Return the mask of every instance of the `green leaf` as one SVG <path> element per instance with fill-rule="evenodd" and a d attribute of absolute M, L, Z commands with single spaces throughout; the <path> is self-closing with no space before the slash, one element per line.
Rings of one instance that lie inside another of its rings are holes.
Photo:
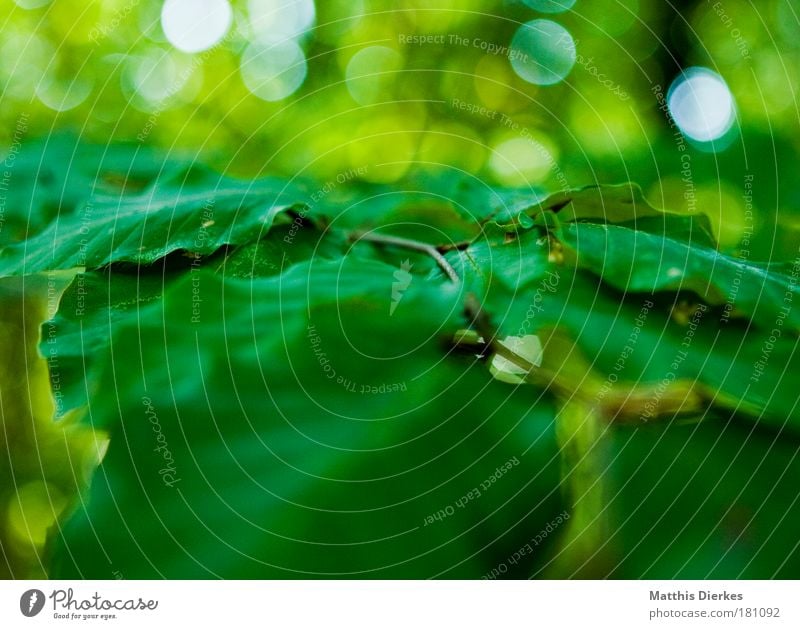
<path fill-rule="evenodd" d="M 679 238 L 696 245 L 715 247 L 716 243 L 710 223 L 706 215 L 700 214 L 691 215 L 664 211 L 653 208 L 646 200 L 639 186 L 631 182 L 617 185 L 594 185 L 579 189 L 556 193 L 548 197 L 540 206 L 531 209 L 535 213 L 550 211 L 558 213 L 561 222 L 591 222 L 605 224 L 619 224 L 635 229 L 672 238 Z"/>
<path fill-rule="evenodd" d="M 57 311 L 42 327 L 40 352 L 49 359 L 52 387 L 58 402 L 57 413 L 58 418 L 76 408 L 87 407 L 98 386 L 95 362 L 109 347 L 114 330 L 124 321 L 137 318 L 141 309 L 160 299 L 164 291 L 186 272 L 192 275 L 207 268 L 225 277 L 245 278 L 277 276 L 299 262 L 310 260 L 340 260 L 350 245 L 334 234 L 320 234 L 308 226 L 296 230 L 294 225 L 275 226 L 268 236 L 258 241 L 228 250 L 222 250 L 206 259 L 199 256 L 164 259 L 155 265 L 132 267 L 117 265 L 105 269 L 77 274 L 62 295 Z"/>
<path fill-rule="evenodd" d="M 62 527 L 56 546 L 52 577 L 109 577 L 115 570 L 130 578 L 355 576 L 360 577 L 481 577 L 502 562 L 562 511 L 552 403 L 526 388 L 511 389 L 492 379 L 484 365 L 471 357 L 443 356 L 443 341 L 462 325 L 459 288 L 414 277 L 390 315 L 395 267 L 347 257 L 344 261 L 299 263 L 278 277 L 242 281 L 200 272 L 172 286 L 164 297 L 115 330 L 99 389 L 91 404 L 91 422 L 111 427 L 111 444 L 85 501 Z M 192 301 L 199 289 L 202 302 Z"/>
<path fill-rule="evenodd" d="M 335 180 L 316 184 L 306 183 L 310 217 L 324 217 L 333 227 L 350 230 L 364 230 L 380 228 L 396 236 L 418 239 L 431 244 L 446 244 L 474 238 L 480 233 L 480 224 L 497 213 L 514 215 L 542 196 L 538 192 L 529 188 L 494 188 L 477 178 L 458 170 L 439 169 L 430 171 L 422 171 L 393 185 L 377 185 Z"/>
<path fill-rule="evenodd" d="M 652 293 L 658 291 L 692 291 L 710 305 L 724 307 L 725 320 L 744 315 L 755 324 L 769 329 L 780 328 L 794 335 L 800 330 L 800 310 L 794 305 L 800 294 L 797 268 L 782 273 L 769 266 L 727 256 L 711 248 L 662 235 L 657 235 L 621 226 L 580 224 L 565 226 L 561 236 L 562 241 L 576 252 L 578 265 L 601 276 L 606 283 L 626 292 Z"/>
<path fill-rule="evenodd" d="M 119 273 L 105 270 L 77 274 L 62 296 L 57 313 L 42 325 L 40 353 L 48 358 L 51 384 L 57 404 L 55 417 L 59 418 L 72 410 L 87 407 L 99 389 L 94 366 L 98 357 L 108 351 L 112 334 L 122 321 L 138 317 L 141 309 L 160 298 L 165 288 L 174 282 L 179 273 L 165 269 L 161 272 Z"/>
<path fill-rule="evenodd" d="M 179 160 L 168 159 L 152 150 L 136 144 L 93 145 L 79 142 L 74 135 L 55 133 L 44 139 L 30 140 L 23 143 L 18 153 L 12 155 L 5 161 L 7 177 L 3 191 L 3 222 L 0 231 L 0 247 L 33 237 L 54 221 L 65 218 L 73 213 L 95 193 L 114 195 L 140 190 L 152 184 L 162 172 L 170 172 L 179 165 Z"/>
<path fill-rule="evenodd" d="M 94 269 L 116 262 L 150 264 L 175 251 L 184 251 L 202 255 L 211 254 L 223 245 L 249 243 L 267 233 L 278 215 L 296 206 L 299 193 L 287 190 L 287 184 L 279 180 L 269 179 L 247 182 L 222 177 L 199 167 L 191 167 L 161 178 L 142 192 L 125 195 L 96 193 L 74 213 L 55 220 L 39 234 L 23 242 L 6 246 L 0 250 L 0 274 L 5 275 L 23 275 L 58 269 L 85 268 Z"/>

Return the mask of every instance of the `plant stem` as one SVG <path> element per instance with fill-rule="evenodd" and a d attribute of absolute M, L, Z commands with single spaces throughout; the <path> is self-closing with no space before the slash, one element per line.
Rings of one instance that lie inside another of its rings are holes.
<path fill-rule="evenodd" d="M 552 390 L 566 397 L 571 397 L 575 395 L 580 395 L 580 391 L 573 391 L 565 388 L 555 376 L 547 370 L 535 365 L 509 348 L 497 339 L 497 331 L 492 324 L 488 316 L 483 310 L 479 300 L 474 293 L 470 293 L 466 296 L 464 309 L 466 317 L 483 339 L 486 349 L 504 358 L 526 372 L 524 379 L 531 384 Z"/>
<path fill-rule="evenodd" d="M 381 245 L 403 248 L 421 252 L 426 254 L 432 257 L 440 268 L 454 284 L 460 283 L 460 278 L 455 270 L 435 246 L 422 242 L 414 240 L 371 232 L 353 232 L 349 239 L 353 242 L 357 242 L 362 240 L 375 243 Z"/>

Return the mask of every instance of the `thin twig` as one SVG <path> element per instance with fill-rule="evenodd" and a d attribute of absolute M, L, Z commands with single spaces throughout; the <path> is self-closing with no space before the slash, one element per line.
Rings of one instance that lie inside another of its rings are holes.
<path fill-rule="evenodd" d="M 440 268 L 454 284 L 460 283 L 460 278 L 455 270 L 441 253 L 437 250 L 435 246 L 422 242 L 404 238 L 370 232 L 355 232 L 350 235 L 350 241 L 355 242 L 362 240 L 382 245 L 391 246 L 418 251 L 426 254 L 432 257 Z"/>
<path fill-rule="evenodd" d="M 469 293 L 466 297 L 464 306 L 465 314 L 468 320 L 478 333 L 482 337 L 486 347 L 496 354 L 502 357 L 529 373 L 535 369 L 535 365 L 510 349 L 497 340 L 497 332 L 491 323 L 488 316 L 483 310 L 479 301 L 474 293 Z"/>
<path fill-rule="evenodd" d="M 525 371 L 524 380 L 530 384 L 550 390 L 565 399 L 577 397 L 586 401 L 586 397 L 580 390 L 576 390 L 562 382 L 552 370 L 535 365 L 525 358 L 512 350 L 497 339 L 497 330 L 492 324 L 488 316 L 483 310 L 479 300 L 474 293 L 470 293 L 466 296 L 464 308 L 465 314 L 470 323 L 482 337 L 488 349 Z"/>

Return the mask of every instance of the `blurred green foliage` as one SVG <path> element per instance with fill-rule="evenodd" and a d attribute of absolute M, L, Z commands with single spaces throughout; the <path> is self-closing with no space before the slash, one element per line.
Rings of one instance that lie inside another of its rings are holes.
<path fill-rule="evenodd" d="M 49 572 L 43 551 L 49 530 L 72 503 L 98 463 L 105 447 L 102 436 L 98 441 L 92 429 L 75 421 L 76 414 L 67 415 L 60 423 L 53 423 L 55 404 L 51 392 L 50 365 L 38 352 L 41 319 L 55 311 L 55 298 L 71 280 L 72 274 L 51 274 L 49 278 L 0 278 L 0 346 L 4 360 L 0 364 L 0 449 L 3 453 L 0 467 L 0 578 L 44 578 Z"/>
<path fill-rule="evenodd" d="M 19 0 L 4 2 L 1 79 L 3 86 L 0 139 L 3 145 L 68 127 L 85 138 L 105 143 L 123 140 L 203 154 L 203 159 L 234 173 L 301 175 L 330 179 L 351 168 L 363 169 L 360 178 L 394 182 L 412 170 L 443 164 L 458 167 L 496 184 L 528 185 L 549 190 L 600 182 L 639 181 L 654 205 L 708 213 L 726 249 L 736 248 L 751 204 L 759 231 L 752 248 L 756 257 L 793 257 L 792 243 L 800 227 L 800 193 L 792 181 L 792 157 L 799 147 L 796 68 L 800 62 L 800 26 L 791 1 L 773 0 L 686 1 L 672 5 L 655 0 L 549 3 L 516 1 L 438 0 L 283 2 L 233 0 L 232 24 L 219 42 L 197 53 L 181 52 L 167 38 L 162 27 L 161 2 L 132 0 Z M 680 70 L 698 65 L 720 73 L 731 90 L 738 115 L 728 144 L 714 152 L 689 145 L 690 170 L 654 90 L 666 92 Z M 575 41 L 575 64 L 565 79 L 552 85 L 533 85 L 515 73 L 515 61 L 537 59 L 548 51 L 509 48 L 520 25 L 534 19 L 553 20 Z M 265 33 L 299 44 L 307 69 L 300 89 L 272 103 L 253 93 L 242 75 L 263 73 L 263 61 L 278 63 L 290 50 L 263 43 Z M 244 64 L 259 46 L 268 48 L 260 61 Z M 258 7 L 269 12 L 266 27 L 255 19 Z M 744 189 L 747 175 L 753 176 L 751 189 Z"/>
<path fill-rule="evenodd" d="M 54 425 L 60 402 L 72 409 L 93 394 L 80 376 L 120 323 L 147 301 L 157 301 L 174 276 L 158 272 L 141 280 L 128 269 L 97 270 L 109 262 L 175 264 L 175 251 L 196 245 L 196 216 L 212 188 L 226 222 L 203 224 L 212 237 L 200 247 L 207 267 L 237 277 L 280 275 L 287 224 L 249 215 L 253 223 L 237 223 L 231 212 L 243 204 L 253 210 L 285 186 L 294 204 L 310 204 L 313 220 L 369 192 L 375 200 L 349 206 L 346 229 L 406 219 L 467 241 L 475 236 L 472 218 L 490 216 L 498 207 L 593 183 L 637 181 L 652 205 L 706 218 L 726 257 L 660 236 L 629 247 L 628 225 L 601 230 L 572 225 L 552 230 L 569 250 L 584 235 L 574 283 L 551 301 L 551 319 L 568 323 L 585 352 L 614 362 L 593 329 L 613 330 L 620 338 L 640 307 L 614 290 L 677 290 L 676 280 L 710 279 L 722 304 L 740 262 L 797 260 L 800 234 L 800 190 L 794 179 L 799 148 L 800 28 L 795 1 L 521 0 L 318 0 L 232 0 L 229 18 L 211 21 L 214 39 L 200 45 L 181 20 L 165 21 L 160 0 L 5 0 L 0 9 L 0 159 L 0 248 L 21 274 L 86 263 L 90 272 L 75 279 L 96 286 L 88 350 L 73 331 L 79 317 L 55 311 L 67 277 L 1 280 L 0 349 L 7 357 L 0 375 L 3 446 L 10 454 L 0 470 L 2 576 L 41 576 L 46 572 L 45 539 L 103 452 L 102 440 L 70 414 Z M 716 424 L 614 432 L 597 448 L 615 455 L 604 484 L 617 500 L 585 539 L 569 537 L 574 555 L 562 566 L 527 565 L 527 574 L 571 575 L 602 532 L 607 540 L 585 572 L 590 576 L 782 576 L 796 571 L 796 551 L 781 554 L 797 516 L 794 439 L 715 418 Z M 746 361 L 729 370 L 740 354 L 744 323 L 739 319 L 723 349 L 715 347 L 717 328 L 698 336 L 698 357 L 681 368 L 720 393 L 722 406 L 743 403 L 734 419 L 766 409 L 774 429 L 796 419 L 792 390 L 785 385 L 776 397 L 766 390 L 785 375 L 775 373 L 744 395 L 737 390 L 769 339 L 759 325 L 787 292 L 788 266 L 749 264 L 735 316 L 748 319 Z M 685 70 L 695 67 L 720 77 L 736 117 L 712 144 L 693 141 L 668 97 Z M 496 312 L 524 317 L 530 303 L 509 297 L 555 261 L 531 231 L 536 253 L 495 268 L 501 284 L 486 290 Z M 646 353 L 630 364 L 652 381 L 660 376 L 652 356 L 668 358 L 688 322 L 675 293 L 673 304 L 660 302 L 642 338 Z M 292 252 L 301 259 L 344 255 L 345 241 L 328 242 L 322 255 L 304 230 Z M 59 345 L 65 397 L 53 399 L 55 365 L 48 363 L 46 317 Z M 235 182 L 186 165 L 196 160 L 229 175 L 281 175 L 285 184 Z M 796 311 L 771 364 L 778 371 L 796 354 Z M 95 249 L 80 251 L 86 199 L 104 219 L 90 221 Z M 661 252 L 682 258 L 682 277 L 652 273 Z M 389 284 L 401 260 L 380 251 L 368 257 Z M 127 462 L 119 444 L 107 461 L 112 478 L 124 485 Z M 494 246 L 531 227 L 511 212 Z M 108 245 L 118 210 L 127 210 L 126 239 Z M 448 256 L 466 275 L 485 250 L 474 242 L 469 265 L 457 251 Z M 67 531 L 92 548 L 79 511 Z M 548 513 L 533 513 L 537 531 L 562 509 L 553 499 Z M 513 554 L 526 534 L 493 550 L 495 559 Z M 154 343 L 148 353 L 154 375 L 166 363 Z M 356 295 L 353 321 L 373 326 Z M 188 409 L 197 401 L 192 382 L 179 391 Z M 411 254 L 416 272 L 436 270 L 430 260 Z M 196 426 L 198 442 L 213 441 L 212 424 Z M 59 566 L 65 575 L 81 569 L 62 552 Z M 140 412 L 141 400 L 126 389 L 128 408 Z M 165 573 L 186 567 L 165 554 Z M 463 170 L 464 178 L 440 178 L 442 169 Z M 246 245 L 233 253 L 215 249 L 224 242 Z M 258 451 L 253 469 L 272 473 Z M 127 575 L 142 567 L 123 553 Z M 562 300 L 572 300 L 571 318 L 561 318 Z M 100 576 L 115 574 L 106 564 L 89 566 Z M 534 425 L 555 449 L 549 426 Z M 190 347 L 192 335 L 181 327 L 176 337 Z M 483 556 L 469 574 L 493 567 Z M 171 233 L 173 207 L 184 222 Z M 79 302 L 74 282 L 64 304 Z M 334 460 L 330 469 L 349 470 L 349 462 Z M 122 530 L 111 513 L 108 535 Z M 518 331 L 506 319 L 499 327 L 511 335 Z M 344 344 L 329 320 L 331 342 Z M 255 241 L 271 225 L 273 240 Z M 692 437 L 688 456 L 674 456 Z M 671 541 L 672 553 L 661 552 L 659 541 Z M 396 207 L 392 190 L 408 194 Z M 262 539 L 244 539 L 260 553 Z M 413 335 L 425 328 L 411 316 Z M 245 508 L 250 497 L 232 489 Z M 597 509 L 598 489 L 586 499 Z M 193 288 L 184 280 L 172 294 Z M 141 537 L 156 549 L 162 539 Z M 208 271 L 211 286 L 225 285 Z M 653 452 L 643 466 L 638 452 Z M 150 224 L 136 220 L 153 210 Z M 757 483 L 773 488 L 764 498 Z M 591 300 L 602 280 L 602 298 Z M 198 198 L 185 197 L 195 184 Z"/>
<path fill-rule="evenodd" d="M 308 577 L 335 576 L 480 578 L 505 565 L 509 576 L 674 577 L 792 576 L 800 564 L 798 549 L 783 549 L 800 515 L 793 478 L 797 465 L 798 391 L 786 382 L 798 367 L 797 282 L 800 266 L 742 264 L 715 250 L 705 217 L 659 213 L 643 203 L 635 186 L 594 187 L 517 205 L 474 198 L 463 206 L 438 190 L 470 190 L 447 179 L 427 181 L 428 193 L 361 184 L 349 203 L 328 202 L 302 217 L 275 180 L 253 182 L 253 203 L 228 203 L 245 188 L 188 165 L 184 174 L 121 197 L 117 230 L 70 283 L 41 343 L 63 413 L 79 413 L 84 425 L 108 430 L 110 447 L 88 490 L 51 531 L 51 576 L 62 578 Z M 456 281 L 430 260 L 419 262 L 393 240 L 369 241 L 357 227 L 397 240 L 422 207 L 442 222 L 422 225 L 437 242 L 452 243 L 470 229 L 483 210 L 483 230 L 463 246 L 444 252 Z M 73 268 L 75 243 L 46 230 L 3 258 L 5 273 Z M 498 377 L 497 362 L 477 335 L 514 347 L 524 334 L 541 340 L 539 361 L 524 381 Z M 465 508 L 450 504 L 517 457 L 520 471 Z M 547 542 L 509 569 L 507 561 L 544 530 Z M 467 305 L 476 299 L 494 330 L 487 330 Z M 101 220 L 84 237 L 97 244 L 108 232 Z M 569 524 L 556 532 L 547 529 L 566 508 Z M 737 264 L 744 284 L 738 296 L 730 297 Z M 60 220 L 65 233 L 77 232 L 71 215 Z M 393 291 L 405 277 L 401 299 Z"/>

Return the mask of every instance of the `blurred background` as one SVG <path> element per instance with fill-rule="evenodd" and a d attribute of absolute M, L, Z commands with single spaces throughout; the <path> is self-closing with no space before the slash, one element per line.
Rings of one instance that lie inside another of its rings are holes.
<path fill-rule="evenodd" d="M 552 190 L 601 182 L 638 181 L 654 205 L 710 215 L 724 250 L 736 250 L 745 231 L 753 228 L 749 257 L 793 259 L 800 226 L 800 193 L 794 183 L 800 114 L 797 104 L 800 30 L 796 0 L 600 0 L 324 0 L 3 0 L 0 80 L 2 87 L 0 146 L 12 147 L 23 138 L 67 130 L 101 144 L 120 141 L 191 151 L 220 170 L 237 175 L 284 174 L 330 179 L 352 168 L 366 181 L 397 182 L 414 170 L 444 164 L 471 172 L 490 184 Z"/>

